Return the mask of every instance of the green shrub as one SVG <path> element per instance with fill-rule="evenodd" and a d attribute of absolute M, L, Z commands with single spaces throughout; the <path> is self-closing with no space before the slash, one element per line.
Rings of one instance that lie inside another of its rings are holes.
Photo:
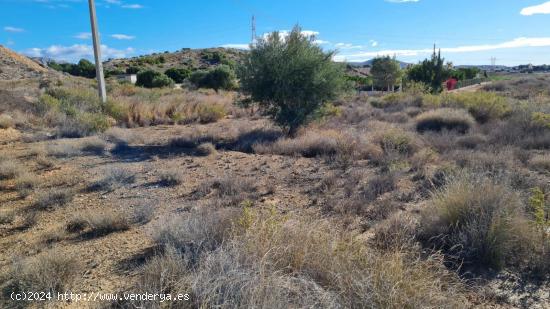
<path fill-rule="evenodd" d="M 193 84 L 200 88 L 211 88 L 217 91 L 220 89 L 226 90 L 230 90 L 236 88 L 236 78 L 235 74 L 231 68 L 227 66 L 223 65 L 207 71 L 199 71 L 195 72 L 191 75 L 190 80 Z"/>
<path fill-rule="evenodd" d="M 174 82 L 179 84 L 184 82 L 185 79 L 189 78 L 190 74 L 191 76 L 191 72 L 189 69 L 183 68 L 171 68 L 165 71 L 165 75 L 166 75 L 174 81 Z"/>
<path fill-rule="evenodd" d="M 153 87 L 156 88 L 173 87 L 174 81 L 170 78 L 167 76 L 163 74 L 164 75 L 157 76 L 153 79 L 152 84 Z"/>
<path fill-rule="evenodd" d="M 210 123 L 215 122 L 225 117 L 226 115 L 226 111 L 224 107 L 220 105 L 202 105 L 197 109 L 197 113 L 199 122 L 204 124 L 206 123 Z"/>
<path fill-rule="evenodd" d="M 142 71 L 138 73 L 137 78 L 136 85 L 147 88 L 163 87 L 170 86 L 173 82 L 169 77 L 162 73 L 151 70 L 145 70 L 147 71 Z"/>
<path fill-rule="evenodd" d="M 444 108 L 433 110 L 423 113 L 416 117 L 416 128 L 418 132 L 433 131 L 452 130 L 464 134 L 475 124 L 474 118 L 466 111 L 458 109 Z"/>
<path fill-rule="evenodd" d="M 512 110 L 511 106 L 507 99 L 494 93 L 486 92 L 463 92 L 459 93 L 449 94 L 442 97 L 444 106 L 464 108 L 470 112 L 478 122 L 484 123 L 490 120 L 501 119 L 510 114 Z"/>

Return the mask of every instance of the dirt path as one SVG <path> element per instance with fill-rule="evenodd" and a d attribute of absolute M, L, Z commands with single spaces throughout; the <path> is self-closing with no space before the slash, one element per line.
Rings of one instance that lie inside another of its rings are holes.
<path fill-rule="evenodd" d="M 482 82 L 484 83 L 476 84 L 474 85 L 461 88 L 450 91 L 448 91 L 454 93 L 457 92 L 475 92 L 479 90 L 484 86 L 493 83 L 491 82 Z"/>

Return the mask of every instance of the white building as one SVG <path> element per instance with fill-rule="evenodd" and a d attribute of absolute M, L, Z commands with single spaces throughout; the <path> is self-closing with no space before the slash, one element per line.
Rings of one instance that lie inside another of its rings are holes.
<path fill-rule="evenodd" d="M 128 82 L 132 84 L 135 84 L 137 81 L 137 75 L 135 74 L 122 74 L 116 76 L 117 80 L 121 81 L 122 82 Z"/>

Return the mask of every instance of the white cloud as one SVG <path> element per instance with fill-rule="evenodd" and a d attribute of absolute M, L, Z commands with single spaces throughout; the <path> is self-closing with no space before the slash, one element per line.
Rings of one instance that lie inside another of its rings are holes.
<path fill-rule="evenodd" d="M 317 37 L 320 33 L 316 31 L 308 30 L 303 30 L 302 29 L 301 34 L 308 37 L 314 36 L 312 37 Z M 281 38 L 285 39 L 289 35 L 291 31 L 287 30 L 280 30 L 278 31 Z M 269 33 L 264 33 L 262 37 L 266 40 L 271 33 L 272 32 L 267 32 Z"/>
<path fill-rule="evenodd" d="M 135 36 L 128 35 L 122 34 L 114 34 L 110 36 L 113 38 L 119 40 L 131 40 L 135 39 Z"/>
<path fill-rule="evenodd" d="M 125 4 L 120 6 L 123 8 L 128 9 L 140 9 L 144 8 L 144 6 L 139 4 Z"/>
<path fill-rule="evenodd" d="M 26 31 L 22 28 L 19 28 L 11 26 L 7 26 L 2 29 L 5 29 L 3 30 L 7 32 L 18 33 Z"/>
<path fill-rule="evenodd" d="M 71 46 L 53 45 L 46 48 L 32 48 L 24 51 L 24 54 L 33 57 L 44 57 L 66 61 L 76 61 L 82 58 L 92 59 L 94 54 L 92 45 L 76 44 Z M 134 53 L 134 49 L 130 47 L 126 49 L 122 50 L 111 48 L 105 45 L 101 45 L 102 59 L 117 58 L 125 58 Z"/>
<path fill-rule="evenodd" d="M 330 41 L 323 40 L 317 39 L 313 42 L 316 44 L 321 45 L 330 44 Z"/>
<path fill-rule="evenodd" d="M 537 14 L 550 14 L 550 1 L 541 4 L 524 8 L 521 10 L 520 14 L 526 16 L 531 16 Z"/>
<path fill-rule="evenodd" d="M 220 47 L 227 48 L 231 48 L 247 50 L 250 48 L 249 44 L 225 44 Z"/>
<path fill-rule="evenodd" d="M 370 40 L 369 42 L 372 47 L 374 47 L 378 46 L 379 43 L 378 42 L 374 40 Z"/>
<path fill-rule="evenodd" d="M 550 47 L 550 37 L 534 38 L 529 38 L 521 37 L 513 40 L 497 44 L 474 45 L 454 47 L 441 48 L 441 51 L 445 53 L 465 53 L 486 51 L 504 49 L 531 47 Z M 399 49 L 397 50 L 363 51 L 357 53 L 338 55 L 335 58 L 336 61 L 363 61 L 378 56 L 391 55 L 402 56 L 417 56 L 421 54 L 429 54 L 433 52 L 433 49 Z"/>
<path fill-rule="evenodd" d="M 85 40 L 87 40 L 91 38 L 91 33 L 87 32 L 82 32 L 77 34 L 73 37 L 75 38 Z"/>

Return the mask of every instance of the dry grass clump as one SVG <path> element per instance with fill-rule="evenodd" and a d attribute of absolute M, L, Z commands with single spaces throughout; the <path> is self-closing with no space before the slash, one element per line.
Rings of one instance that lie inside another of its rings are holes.
<path fill-rule="evenodd" d="M 323 131 L 317 130 L 307 130 L 296 138 L 283 138 L 278 140 L 274 143 L 268 144 L 258 144 L 253 146 L 254 151 L 259 154 L 266 154 L 289 155 L 308 157 L 309 158 L 321 156 L 332 156 L 336 154 L 338 150 L 338 141 L 341 136 L 338 131 L 328 130 Z"/>
<path fill-rule="evenodd" d="M 22 260 L 17 260 L 13 263 L 5 291 L 13 292 L 27 292 L 46 293 L 51 292 L 53 298 L 58 292 L 64 293 L 70 289 L 78 278 L 81 273 L 81 264 L 77 258 L 69 254 L 55 250 L 50 250 Z"/>
<path fill-rule="evenodd" d="M 23 173 L 18 176 L 15 180 L 15 188 L 17 191 L 20 197 L 25 197 L 29 196 L 32 192 L 32 191 L 36 186 L 38 182 L 35 175 L 32 175 L 28 173 Z"/>
<path fill-rule="evenodd" d="M 6 180 L 13 179 L 22 174 L 24 170 L 20 163 L 12 159 L 6 159 L 2 158 L 1 160 L 0 158 L 0 180 Z"/>
<path fill-rule="evenodd" d="M 1 225 L 10 224 L 15 220 L 15 215 L 13 211 L 9 211 L 3 210 L 1 211 L 0 212 L 0 223 Z"/>
<path fill-rule="evenodd" d="M 171 170 L 173 171 L 162 171 L 159 176 L 159 184 L 166 187 L 172 187 L 177 186 L 183 183 L 184 177 L 184 176 L 181 172 L 176 170 Z"/>
<path fill-rule="evenodd" d="M 443 251 L 448 259 L 454 261 L 459 264 L 463 262 L 468 266 L 501 268 L 506 265 L 510 265 L 524 257 L 518 251 L 527 235 L 523 234 L 529 224 L 522 213 L 523 206 L 519 197 L 511 188 L 497 184 L 488 179 L 462 175 L 452 181 L 442 189 L 435 193 L 428 207 L 422 214 L 420 225 L 419 238 L 426 246 Z"/>
<path fill-rule="evenodd" d="M 91 192 L 113 190 L 120 186 L 135 183 L 136 178 L 136 174 L 127 169 L 123 168 L 111 168 L 106 171 L 106 176 L 100 180 L 96 181 L 92 183 L 88 186 L 87 190 Z"/>
<path fill-rule="evenodd" d="M 230 236 L 234 224 L 242 212 L 240 210 L 228 208 L 224 209 L 214 210 L 207 208 L 201 208 L 189 214 L 164 221 L 154 232 L 153 239 L 158 246 L 165 249 L 170 248 L 183 255 L 189 263 L 195 264 L 203 253 L 214 250 L 222 244 L 224 240 Z"/>
<path fill-rule="evenodd" d="M 104 154 L 106 149 L 108 145 L 105 141 L 97 137 L 93 137 L 85 140 L 81 142 L 80 147 L 80 149 L 83 153 L 97 155 L 99 156 Z"/>
<path fill-rule="evenodd" d="M 267 216 L 255 212 L 245 213 L 240 223 L 245 232 L 202 260 L 198 269 L 190 278 L 194 298 L 200 307 L 271 307 L 275 308 L 298 307 L 396 308 L 435 307 L 461 308 L 468 304 L 462 293 L 462 287 L 454 275 L 446 270 L 438 259 L 432 258 L 422 260 L 402 251 L 382 253 L 366 246 L 352 236 L 345 236 L 328 222 L 315 220 L 286 220 L 281 216 L 272 214 Z"/>
<path fill-rule="evenodd" d="M 367 200 L 374 200 L 385 193 L 390 192 L 396 189 L 396 185 L 397 179 L 396 175 L 393 173 L 386 173 L 374 176 L 369 179 L 367 184 L 362 193 Z"/>
<path fill-rule="evenodd" d="M 376 155 L 376 151 L 370 143 L 359 133 L 354 131 L 324 130 L 310 128 L 305 130 L 297 138 L 280 138 L 274 141 L 254 144 L 252 148 L 256 154 L 272 154 L 292 156 L 302 156 L 307 158 L 320 157 L 328 159 L 332 162 L 346 166 L 351 162 L 355 160 L 364 160 Z"/>
<path fill-rule="evenodd" d="M 211 197 L 211 206 L 219 207 L 236 206 L 246 200 L 253 200 L 256 198 L 258 189 L 255 184 L 254 180 L 250 178 L 226 176 L 202 183 L 196 192 L 199 197 L 204 197 L 208 196 Z"/>
<path fill-rule="evenodd" d="M 540 154 L 542 155 L 537 155 L 530 159 L 528 163 L 531 168 L 542 172 L 550 172 L 550 154 Z"/>
<path fill-rule="evenodd" d="M 121 124 L 130 127 L 155 125 L 164 124 L 186 124 L 195 122 L 202 123 L 214 122 L 223 118 L 229 113 L 233 113 L 236 108 L 232 104 L 234 95 L 230 92 L 220 92 L 190 91 L 179 89 L 174 90 L 170 89 L 138 89 L 132 92 L 120 91 L 115 88 L 113 95 L 114 100 L 109 112 L 109 114 Z"/>
<path fill-rule="evenodd" d="M 0 117 L 0 129 L 6 129 L 15 127 L 15 122 L 12 117 L 6 114 L 1 114 Z"/>
<path fill-rule="evenodd" d="M 404 213 L 396 213 L 387 219 L 378 223 L 374 228 L 374 235 L 372 242 L 377 248 L 385 250 L 406 250 L 413 247 L 416 242 L 415 234 L 417 230 L 417 222 L 412 216 Z"/>
<path fill-rule="evenodd" d="M 54 157 L 59 158 L 68 158 L 75 157 L 81 155 L 81 151 L 80 150 L 77 146 L 72 143 L 70 143 L 64 142 L 66 143 L 52 144 L 54 145 L 51 144 L 46 147 L 47 154 Z"/>
<path fill-rule="evenodd" d="M 463 134 L 467 132 L 475 123 L 474 119 L 470 114 L 463 110 L 447 108 L 441 108 L 425 112 L 416 117 L 416 128 L 418 132 L 432 131 L 453 130 Z"/>
<path fill-rule="evenodd" d="M 88 211 L 79 214 L 69 221 L 66 227 L 66 230 L 71 233 L 80 233 L 81 236 L 86 238 L 99 237 L 107 235 L 116 232 L 128 230 L 130 227 L 130 220 L 128 216 L 120 212 L 110 209 L 106 210 Z"/>
<path fill-rule="evenodd" d="M 49 190 L 41 193 L 37 196 L 36 200 L 33 205 L 33 208 L 39 210 L 46 210 L 64 206 L 71 201 L 74 197 L 74 192 L 69 189 L 49 189 Z"/>

